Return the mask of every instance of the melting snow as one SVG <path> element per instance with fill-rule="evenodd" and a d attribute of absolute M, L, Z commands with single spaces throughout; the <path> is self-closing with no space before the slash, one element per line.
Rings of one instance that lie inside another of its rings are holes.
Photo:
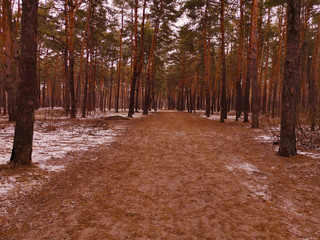
<path fill-rule="evenodd" d="M 41 127 L 36 122 L 35 126 L 33 147 L 33 151 L 32 155 L 33 163 L 38 164 L 42 168 L 46 170 L 54 169 L 55 172 L 58 168 L 48 168 L 44 162 L 52 158 L 63 158 L 67 153 L 80 150 L 83 151 L 87 150 L 91 147 L 102 144 L 112 142 L 115 135 L 114 131 L 106 129 L 87 127 L 84 125 L 79 125 L 64 129 L 58 129 L 49 133 L 45 132 L 42 132 L 43 128 L 47 126 L 45 123 Z M 0 136 L 0 148 L 1 155 L 0 160 L 0 164 L 5 164 L 9 161 L 11 154 L 11 150 L 13 143 L 14 129 L 12 124 Z"/>
<path fill-rule="evenodd" d="M 249 191 L 255 195 L 269 201 L 273 198 L 268 194 L 269 189 L 267 184 L 262 185 L 262 184 L 251 185 L 250 183 L 246 182 L 243 184 L 246 185 L 248 187 Z"/>
<path fill-rule="evenodd" d="M 259 172 L 259 170 L 253 165 L 249 163 L 237 163 L 239 164 L 235 164 L 227 166 L 226 166 L 228 170 L 233 171 L 234 169 L 238 169 L 243 170 L 250 174 L 251 173 L 255 172 Z"/>
<path fill-rule="evenodd" d="M 280 139 L 276 136 L 274 136 L 271 132 L 267 134 L 261 134 L 257 135 L 254 139 L 259 141 L 260 142 L 264 142 L 269 143 L 278 142 L 279 140 Z M 303 155 L 307 156 L 314 159 L 320 159 L 320 149 L 319 149 L 318 153 L 309 152 L 301 151 L 298 150 L 297 153 Z M 275 146 L 274 149 L 277 153 L 279 148 L 278 146 Z M 259 133 L 259 131 L 255 131 L 258 133 Z M 280 127 L 279 128 L 280 130 Z"/>
<path fill-rule="evenodd" d="M 254 139 L 259 141 L 260 142 L 272 142 L 276 139 L 274 137 L 262 134 L 263 135 L 260 135 L 254 138 Z"/>
<path fill-rule="evenodd" d="M 320 159 L 320 153 L 304 152 L 305 151 L 297 151 L 298 154 L 304 155 L 314 159 Z M 320 150 L 318 151 L 320 152 Z"/>
<path fill-rule="evenodd" d="M 54 113 L 47 109 L 40 109 L 37 114 L 34 129 L 32 162 L 42 169 L 48 171 L 63 171 L 66 167 L 63 165 L 53 165 L 48 163 L 48 160 L 55 158 L 64 158 L 68 153 L 76 151 L 85 151 L 92 147 L 104 144 L 109 144 L 114 141 L 114 137 L 124 130 L 127 128 L 122 126 L 117 126 L 112 130 L 97 126 L 86 125 L 85 120 L 92 119 L 97 119 L 108 116 L 122 116 L 126 117 L 128 113 L 114 113 L 112 112 L 102 113 L 98 110 L 95 115 L 88 115 L 87 118 L 78 118 L 79 121 L 76 125 L 66 126 L 68 118 Z M 13 144 L 14 130 L 14 124 L 7 123 L 5 119 L 1 117 L 0 124 L 5 123 L 0 128 L 0 164 L 5 164 L 9 161 Z M 10 177 L 6 179 L 0 177 L 0 196 L 6 193 L 12 189 L 18 184 L 15 177 Z M 47 120 L 50 119 L 58 120 L 54 122 L 40 121 L 38 120 Z M 135 117 L 142 117 L 141 113 L 133 115 Z"/>
<path fill-rule="evenodd" d="M 272 198 L 268 192 L 269 192 L 269 188 L 267 183 L 265 183 L 266 181 L 266 177 L 264 176 L 254 176 L 254 181 L 250 183 L 246 181 L 243 181 L 243 185 L 247 187 L 250 193 L 253 194 L 258 197 L 262 198 L 267 201 L 270 201 Z M 249 163 L 245 162 L 243 163 L 239 163 L 226 166 L 226 167 L 229 171 L 233 171 L 237 169 L 240 170 L 244 171 L 248 174 L 258 173 L 259 169 L 255 166 Z"/>
<path fill-rule="evenodd" d="M 9 190 L 13 189 L 15 181 L 15 178 L 14 181 L 10 180 L 5 180 L 2 182 L 0 182 L 0 195 L 7 193 Z"/>
<path fill-rule="evenodd" d="M 220 121 L 220 115 L 210 115 L 210 117 L 205 116 L 207 115 L 202 114 L 201 117 L 212 120 L 215 120 Z M 226 120 L 225 118 L 225 121 L 230 121 L 228 120 L 235 121 L 236 117 L 236 116 L 228 115 Z"/>

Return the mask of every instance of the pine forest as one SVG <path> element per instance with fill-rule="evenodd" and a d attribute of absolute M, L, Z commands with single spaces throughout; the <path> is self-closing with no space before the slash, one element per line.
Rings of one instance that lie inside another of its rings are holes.
<path fill-rule="evenodd" d="M 56 0 L 0 0 L 0 239 L 253 239 L 320 239 L 320 0 Z"/>

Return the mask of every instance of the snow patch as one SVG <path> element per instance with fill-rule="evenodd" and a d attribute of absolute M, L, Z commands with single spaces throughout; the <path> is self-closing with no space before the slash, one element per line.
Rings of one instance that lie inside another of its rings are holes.
<path fill-rule="evenodd" d="M 257 196 L 262 198 L 267 201 L 271 201 L 272 199 L 272 197 L 268 194 L 269 190 L 268 185 L 266 184 L 259 184 L 253 185 L 247 182 L 244 182 L 244 184 L 249 190 L 249 192 Z"/>
<path fill-rule="evenodd" d="M 64 167 L 52 166 L 48 166 L 45 161 L 55 158 L 64 158 L 68 153 L 76 151 L 85 151 L 92 147 L 103 144 L 110 144 L 114 140 L 113 138 L 116 134 L 112 130 L 97 128 L 89 128 L 84 125 L 80 125 L 65 129 L 58 129 L 49 133 L 43 132 L 43 128 L 48 127 L 48 124 L 35 124 L 32 159 L 34 164 L 38 165 L 41 168 L 48 171 L 55 171 L 62 170 Z M 1 157 L 0 158 L 0 164 L 6 164 L 10 159 L 13 142 L 14 130 L 12 125 L 8 129 L 1 134 L 0 141 L 0 148 Z M 58 124 L 54 126 L 60 125 Z"/>
<path fill-rule="evenodd" d="M 0 195 L 5 194 L 11 190 L 12 189 L 13 189 L 15 181 L 5 180 L 4 181 L 0 183 Z"/>
<path fill-rule="evenodd" d="M 264 199 L 266 201 L 272 201 L 272 198 L 269 193 L 269 188 L 267 182 L 266 184 L 267 179 L 266 176 L 258 175 L 254 174 L 256 175 L 253 175 L 252 182 L 248 183 L 250 182 L 243 180 L 242 183 L 249 191 L 251 195 L 252 194 L 257 197 Z M 245 162 L 243 163 L 238 163 L 226 166 L 226 167 L 229 171 L 240 170 L 245 171 L 246 173 L 251 175 L 255 173 L 259 173 L 260 172 L 258 168 L 250 163 Z"/>
<path fill-rule="evenodd" d="M 212 120 L 220 121 L 220 115 L 210 115 L 210 117 L 208 117 L 205 115 L 201 115 L 201 117 Z M 226 117 L 228 118 L 226 119 L 224 120 L 226 121 L 235 121 L 236 117 L 236 116 L 231 115 Z"/>
<path fill-rule="evenodd" d="M 34 128 L 32 160 L 35 165 L 44 170 L 50 172 L 57 172 L 64 171 L 68 160 L 65 159 L 65 164 L 59 165 L 55 165 L 48 160 L 53 159 L 63 159 L 69 153 L 73 152 L 86 151 L 90 148 L 96 147 L 103 144 L 111 144 L 115 139 L 113 138 L 128 128 L 124 126 L 115 126 L 113 130 L 107 129 L 107 124 L 99 119 L 102 117 L 111 116 L 125 116 L 126 118 L 127 113 L 116 113 L 110 112 L 104 113 L 97 111 L 96 115 L 90 115 L 86 118 L 78 118 L 74 124 L 67 118 L 62 115 L 63 109 L 41 109 L 37 111 Z M 6 118 L 0 118 L 0 164 L 7 164 L 10 160 L 13 143 L 14 133 L 14 124 L 8 123 Z M 33 186 L 41 184 L 40 180 L 28 180 L 28 184 L 16 180 L 22 177 L 18 175 L 14 177 L 0 178 L 0 196 L 4 196 L 10 191 L 18 187 L 23 185 L 23 189 L 28 189 Z M 135 115 L 136 118 L 143 116 L 140 113 Z M 54 121 L 50 121 L 51 117 Z M 42 121 L 45 119 L 49 121 Z"/>
<path fill-rule="evenodd" d="M 264 135 L 260 135 L 254 138 L 254 139 L 259 141 L 260 142 L 271 142 L 275 140 L 274 137 L 266 135 L 262 134 Z"/>
<path fill-rule="evenodd" d="M 236 169 L 243 170 L 250 174 L 254 172 L 259 172 L 259 170 L 253 165 L 249 163 L 245 163 L 247 162 L 243 163 L 239 163 L 231 165 L 226 166 L 226 168 L 230 171 L 234 171 Z"/>
<path fill-rule="evenodd" d="M 316 153 L 309 152 L 299 151 L 298 149 L 297 153 L 303 155 L 307 156 L 314 159 L 320 159 L 320 153 Z M 320 150 L 318 151 L 320 152 Z"/>
<path fill-rule="evenodd" d="M 258 141 L 259 142 L 270 143 L 279 142 L 279 141 L 278 137 L 274 136 L 271 132 L 270 134 L 261 134 L 257 135 L 254 139 Z M 307 156 L 314 159 L 320 159 L 320 150 L 319 148 L 319 153 L 317 153 L 302 151 L 298 150 L 297 153 L 303 155 Z M 276 152 L 278 152 L 279 148 L 279 147 L 275 145 L 274 150 Z"/>

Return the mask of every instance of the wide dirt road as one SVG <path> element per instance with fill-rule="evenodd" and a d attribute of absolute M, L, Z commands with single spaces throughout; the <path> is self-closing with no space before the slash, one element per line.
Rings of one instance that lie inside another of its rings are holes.
<path fill-rule="evenodd" d="M 277 157 L 271 145 L 266 143 L 257 143 L 254 139 L 256 132 L 249 128 L 248 124 L 231 122 L 221 123 L 185 113 L 168 113 L 164 112 L 129 122 L 128 131 L 108 147 L 102 147 L 79 158 L 79 162 L 69 166 L 65 172 L 56 173 L 41 189 L 16 202 L 9 211 L 10 226 L 3 230 L 1 239 L 233 239 L 320 239 L 320 212 L 319 161 L 300 156 L 290 159 Z"/>

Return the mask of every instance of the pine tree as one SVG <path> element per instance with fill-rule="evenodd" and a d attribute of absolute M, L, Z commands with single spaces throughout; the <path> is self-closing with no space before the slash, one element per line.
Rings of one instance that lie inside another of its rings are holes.
<path fill-rule="evenodd" d="M 36 86 L 37 50 L 37 22 L 38 0 L 22 0 L 21 40 L 20 73 L 20 78 L 21 78 L 18 89 L 17 106 L 17 117 L 15 129 L 15 133 L 13 147 L 10 162 L 11 164 L 24 165 L 31 164 L 32 160 L 33 123 L 34 113 L 34 109 L 36 98 Z"/>
<path fill-rule="evenodd" d="M 283 80 L 282 95 L 281 120 L 280 143 L 278 155 L 285 156 L 289 157 L 297 154 L 296 145 L 296 120 L 297 118 L 296 113 L 296 109 L 298 93 L 299 62 L 299 52 L 300 22 L 301 0 L 287 0 L 287 42 L 285 63 L 284 82 Z"/>

